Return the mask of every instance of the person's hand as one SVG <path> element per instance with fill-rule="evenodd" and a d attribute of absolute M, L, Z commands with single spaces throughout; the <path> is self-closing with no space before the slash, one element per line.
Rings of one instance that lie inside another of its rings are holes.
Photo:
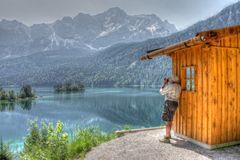
<path fill-rule="evenodd" d="M 164 78 L 164 82 L 162 88 L 164 88 L 169 81 L 169 79 L 168 78 Z"/>

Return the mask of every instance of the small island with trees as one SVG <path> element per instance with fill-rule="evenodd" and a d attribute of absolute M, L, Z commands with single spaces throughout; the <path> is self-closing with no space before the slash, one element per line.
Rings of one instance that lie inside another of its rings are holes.
<path fill-rule="evenodd" d="M 36 96 L 32 89 L 33 88 L 29 85 L 25 85 L 23 86 L 22 86 L 19 92 L 16 92 L 13 90 L 8 91 L 4 90 L 1 86 L 0 89 L 0 102 L 8 103 L 9 102 L 13 103 L 14 102 L 26 100 L 32 100 L 36 98 Z"/>
<path fill-rule="evenodd" d="M 79 83 L 67 83 L 63 84 L 59 84 L 54 86 L 54 91 L 57 93 L 65 93 L 80 92 L 84 92 L 85 90 L 85 86 L 83 84 Z"/>

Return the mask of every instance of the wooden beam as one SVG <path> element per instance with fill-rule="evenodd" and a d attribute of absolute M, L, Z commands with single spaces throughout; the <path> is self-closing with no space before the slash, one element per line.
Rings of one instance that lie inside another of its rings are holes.
<path fill-rule="evenodd" d="M 195 37 L 191 39 L 178 43 L 177 43 L 173 45 L 168 46 L 168 47 L 156 50 L 155 50 L 152 52 L 148 53 L 148 54 L 141 57 L 141 60 L 146 60 L 151 59 L 157 56 L 166 55 L 168 55 L 173 52 L 178 50 L 187 48 L 193 46 L 198 45 L 204 43 L 204 42 L 201 37 L 197 36 L 199 37 Z"/>
<path fill-rule="evenodd" d="M 166 127 L 164 126 L 160 126 L 162 127 L 158 127 L 146 128 L 135 129 L 125 130 L 119 130 L 115 132 L 117 135 L 121 135 L 127 133 L 133 133 L 145 131 L 156 130 L 160 129 L 164 129 Z"/>

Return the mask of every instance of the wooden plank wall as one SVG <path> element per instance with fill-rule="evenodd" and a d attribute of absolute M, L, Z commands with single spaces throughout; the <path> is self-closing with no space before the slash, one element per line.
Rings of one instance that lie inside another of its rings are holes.
<path fill-rule="evenodd" d="M 208 107 L 208 82 L 208 56 L 209 48 L 203 48 L 202 51 L 202 71 L 202 80 L 203 78 L 202 85 L 203 86 L 202 90 L 203 95 L 202 100 L 203 113 L 202 118 L 202 133 L 198 133 L 201 134 L 202 134 L 202 142 L 207 143 L 208 143 L 208 112 L 209 114 Z M 198 89 L 199 92 L 201 92 L 201 90 Z"/>
<path fill-rule="evenodd" d="M 197 46 L 177 51 L 172 54 L 173 58 L 173 73 L 179 75 L 181 81 L 185 77 L 184 73 L 183 66 L 192 65 L 196 66 L 196 78 L 195 82 L 196 92 L 191 92 L 183 91 L 181 96 L 180 105 L 176 113 L 174 120 L 175 127 L 174 128 L 176 133 L 181 134 L 204 143 L 211 144 L 220 144 L 235 141 L 240 141 L 240 52 L 239 50 L 240 42 L 239 38 L 240 34 L 238 34 L 223 38 L 215 43 L 219 45 L 215 46 Z"/>
<path fill-rule="evenodd" d="M 237 128 L 236 132 L 237 130 L 237 140 L 239 140 L 240 138 L 240 30 L 239 28 L 238 34 L 238 38 L 237 42 L 238 46 L 237 61 L 237 121 L 236 123 L 238 124 Z"/>
<path fill-rule="evenodd" d="M 190 137 L 196 138 L 201 136 L 198 131 L 199 126 L 200 128 L 202 116 L 199 116 L 197 120 L 192 117 L 197 117 L 198 111 L 198 109 L 202 109 L 202 107 L 198 107 L 197 99 L 199 93 L 201 94 L 201 92 L 190 92 L 183 91 L 181 96 L 180 105 L 182 107 L 179 107 L 176 113 L 176 115 L 174 119 L 175 124 L 176 124 L 174 128 L 176 132 L 187 136 Z M 201 52 L 201 46 L 197 47 L 195 47 L 193 51 L 191 48 L 190 48 L 178 51 L 177 51 L 172 55 L 173 61 L 173 73 L 177 74 L 179 77 L 181 79 L 185 77 L 185 70 L 182 68 L 185 66 L 189 66 L 193 65 L 197 63 L 201 63 L 200 59 L 201 55 L 201 54 L 198 53 Z M 195 81 L 196 85 L 200 84 L 197 82 L 202 82 L 200 74 L 198 79 L 197 77 Z M 200 67 L 199 71 L 197 68 L 196 72 L 201 72 L 202 69 Z M 182 87 L 184 88 L 184 83 L 182 83 Z M 200 123 L 197 122 L 199 121 Z M 200 137 L 199 140 L 201 139 Z"/>

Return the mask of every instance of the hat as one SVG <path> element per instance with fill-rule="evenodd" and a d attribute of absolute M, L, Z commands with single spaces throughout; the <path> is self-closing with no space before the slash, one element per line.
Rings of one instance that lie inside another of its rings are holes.
<path fill-rule="evenodd" d="M 175 75 L 169 78 L 170 83 L 171 82 L 179 82 L 179 77 Z"/>

